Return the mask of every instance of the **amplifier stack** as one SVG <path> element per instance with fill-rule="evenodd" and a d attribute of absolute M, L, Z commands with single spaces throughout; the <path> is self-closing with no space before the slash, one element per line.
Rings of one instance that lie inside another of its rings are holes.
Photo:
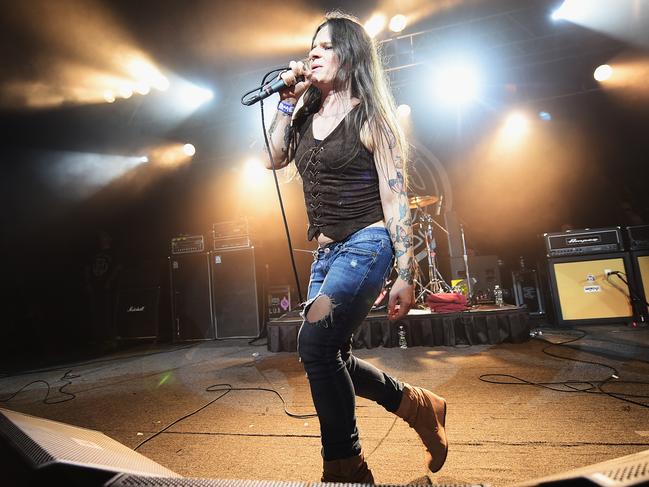
<path fill-rule="evenodd" d="M 547 257 L 556 257 L 597 254 L 602 253 L 618 252 L 623 250 L 622 235 L 620 227 L 612 227 L 610 228 L 575 230 L 571 230 L 564 232 L 548 233 L 544 234 L 547 253 Z"/>
<path fill-rule="evenodd" d="M 208 340 L 224 338 L 255 338 L 260 334 L 254 248 L 251 243 L 246 219 L 213 224 L 213 250 L 205 252 L 203 237 L 179 237 L 172 240 L 172 255 L 169 260 L 173 333 L 173 341 Z"/>
<path fill-rule="evenodd" d="M 636 293 L 646 300 L 645 289 L 649 289 L 649 233 L 649 226 L 627 228 L 626 233 L 619 227 L 575 230 L 543 234 L 548 258 L 550 288 L 558 324 L 589 324 L 630 322 L 647 317 L 648 309 L 637 299 L 633 299 Z"/>

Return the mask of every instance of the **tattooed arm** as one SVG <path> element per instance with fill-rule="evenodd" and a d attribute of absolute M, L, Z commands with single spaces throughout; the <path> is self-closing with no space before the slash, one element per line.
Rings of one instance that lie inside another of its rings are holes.
<path fill-rule="evenodd" d="M 284 167 L 291 161 L 287 161 L 288 147 L 288 137 L 291 120 L 291 115 L 277 110 L 268 131 L 269 141 L 273 163 L 266 157 L 266 168 L 272 169 L 274 164 L 276 169 Z"/>
<path fill-rule="evenodd" d="M 401 153 L 395 143 L 386 141 L 377 146 L 373 152 L 379 178 L 379 189 L 386 227 L 390 234 L 394 249 L 398 277 L 392 287 L 388 305 L 388 315 L 390 319 L 395 320 L 404 317 L 414 302 L 413 266 L 414 262 L 413 248 L 412 225 L 405 181 L 405 168 Z"/>
<path fill-rule="evenodd" d="M 277 109 L 274 118 L 269 129 L 270 146 L 273 162 L 267 161 L 265 166 L 269 169 L 273 169 L 273 163 L 276 169 L 284 167 L 291 162 L 288 158 L 289 130 L 292 118 L 293 116 Z M 294 106 L 295 111 L 299 109 L 303 101 L 301 97 L 310 84 L 309 78 L 310 74 L 310 69 L 301 62 L 290 61 L 290 70 L 283 72 L 280 76 L 288 86 L 279 92 L 281 101 L 288 106 Z M 302 76 L 306 77 L 306 81 L 297 82 L 297 76 Z"/>

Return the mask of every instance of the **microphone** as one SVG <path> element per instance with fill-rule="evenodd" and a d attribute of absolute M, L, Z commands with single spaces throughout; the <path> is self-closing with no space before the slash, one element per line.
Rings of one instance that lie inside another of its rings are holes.
<path fill-rule="evenodd" d="M 247 106 L 254 104 L 290 86 L 280 77 L 258 88 L 251 90 L 242 96 L 241 103 Z M 310 65 L 310 58 L 305 58 L 297 62 L 302 62 L 307 67 Z M 304 76 L 296 76 L 296 84 L 305 80 Z M 273 70 L 276 72 L 278 71 L 285 72 L 290 71 L 290 67 Z M 272 71 L 266 75 L 267 76 L 272 73 Z"/>
<path fill-rule="evenodd" d="M 288 86 L 282 78 L 275 79 L 275 81 L 268 83 L 260 88 L 259 93 L 258 93 L 251 97 L 249 101 L 247 101 L 246 105 L 251 105 L 260 101 L 280 91 Z M 301 81 L 298 77 L 298 82 Z"/>

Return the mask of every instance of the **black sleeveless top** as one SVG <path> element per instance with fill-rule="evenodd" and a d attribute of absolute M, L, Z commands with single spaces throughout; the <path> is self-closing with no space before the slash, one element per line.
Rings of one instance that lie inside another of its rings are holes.
<path fill-rule="evenodd" d="M 298 129 L 299 139 L 295 154 L 295 161 L 298 171 L 302 178 L 305 202 L 309 221 L 308 240 L 313 240 L 320 232 L 335 241 L 340 241 L 357 231 L 384 218 L 380 197 L 378 177 L 372 153 L 367 150 L 360 141 L 359 129 L 355 126 L 346 131 L 345 119 L 323 140 L 319 141 L 314 138 L 312 129 L 313 115 L 310 115 Z"/>

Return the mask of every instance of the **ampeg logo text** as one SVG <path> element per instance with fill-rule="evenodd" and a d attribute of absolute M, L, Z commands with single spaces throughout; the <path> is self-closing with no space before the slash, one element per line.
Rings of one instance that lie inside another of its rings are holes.
<path fill-rule="evenodd" d="M 601 239 L 598 235 L 594 237 L 580 238 L 574 237 L 567 239 L 567 244 L 569 245 L 588 244 L 593 243 L 597 243 L 601 242 Z"/>
<path fill-rule="evenodd" d="M 127 309 L 127 313 L 138 312 L 142 312 L 145 310 L 145 306 L 144 305 L 140 306 L 132 306 L 132 305 Z"/>

